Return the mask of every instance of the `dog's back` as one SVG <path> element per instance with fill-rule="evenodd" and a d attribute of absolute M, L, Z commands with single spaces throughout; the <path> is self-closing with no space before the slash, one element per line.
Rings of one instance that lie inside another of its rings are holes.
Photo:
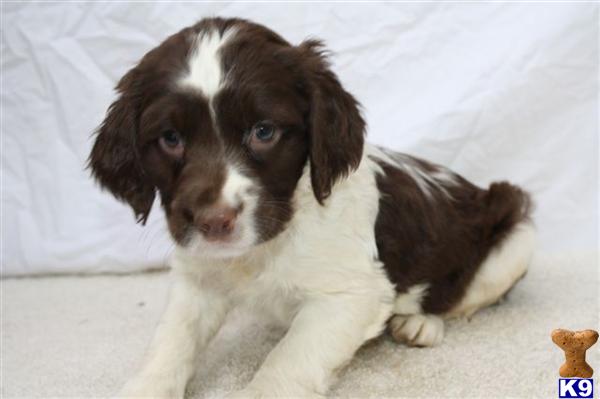
<path fill-rule="evenodd" d="M 529 195 L 518 187 L 505 182 L 492 183 L 487 190 L 481 189 L 458 175 L 444 168 L 410 156 L 374 148 L 371 155 L 381 168 L 376 180 L 380 193 L 379 212 L 375 228 L 379 256 L 398 293 L 396 313 L 406 316 L 415 315 L 470 315 L 479 309 L 496 301 L 524 274 L 533 250 L 534 233 L 529 219 L 531 207 Z M 405 316 L 402 325 L 410 324 Z"/>

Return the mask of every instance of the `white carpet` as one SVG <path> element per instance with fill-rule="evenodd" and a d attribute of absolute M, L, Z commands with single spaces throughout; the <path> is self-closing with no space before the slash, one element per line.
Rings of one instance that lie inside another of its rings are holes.
<path fill-rule="evenodd" d="M 557 327 L 572 329 L 598 328 L 598 255 L 579 255 L 538 256 L 528 274 L 502 304 L 478 313 L 470 320 L 456 320 L 447 324 L 446 335 L 441 346 L 428 349 L 410 348 L 398 345 L 385 336 L 361 349 L 330 392 L 333 397 L 556 397 L 558 370 L 564 355 L 550 340 L 550 332 Z M 100 397 L 113 395 L 135 371 L 161 312 L 166 297 L 167 279 L 163 272 L 128 276 L 59 277 L 2 280 L 2 397 L 45 397 L 54 396 Z M 190 384 L 188 397 L 216 398 L 231 390 L 240 388 L 249 380 L 280 334 L 267 329 L 254 319 L 237 315 L 226 325 L 199 364 L 197 378 Z M 599 343 L 588 354 L 588 362 L 600 373 Z"/>

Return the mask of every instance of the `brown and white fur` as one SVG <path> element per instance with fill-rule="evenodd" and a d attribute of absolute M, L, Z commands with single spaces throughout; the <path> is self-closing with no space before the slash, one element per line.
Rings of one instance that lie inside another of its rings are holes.
<path fill-rule="evenodd" d="M 528 194 L 503 181 L 483 190 L 443 167 L 364 143 L 365 125 L 354 98 L 344 90 L 329 68 L 320 43 L 313 40 L 294 46 L 264 27 L 241 19 L 206 19 L 168 38 L 122 78 L 117 87 L 120 96 L 111 106 L 97 136 L 90 158 L 90 167 L 98 182 L 132 207 L 139 221 L 144 222 L 158 192 L 176 245 L 171 261 L 173 283 L 168 304 L 142 368 L 121 393 L 126 396 L 182 397 L 197 360 L 232 308 L 243 306 L 264 312 L 289 329 L 247 386 L 232 397 L 324 397 L 336 370 L 348 362 L 364 342 L 381 334 L 388 323 L 393 336 L 412 345 L 427 346 L 441 343 L 445 317 L 468 315 L 500 299 L 525 272 L 533 250 L 534 231 L 529 220 Z"/>

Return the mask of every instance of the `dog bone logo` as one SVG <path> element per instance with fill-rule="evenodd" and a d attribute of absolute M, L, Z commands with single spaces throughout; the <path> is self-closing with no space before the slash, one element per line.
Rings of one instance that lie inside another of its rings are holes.
<path fill-rule="evenodd" d="M 585 356 L 586 350 L 596 343 L 599 336 L 598 332 L 593 330 L 575 331 L 577 332 L 561 329 L 555 329 L 551 335 L 552 341 L 564 351 L 566 360 L 564 364 L 560 367 L 559 372 L 560 376 L 566 378 L 570 377 L 585 378 L 590 378 L 593 374 L 593 369 L 586 361 Z"/>

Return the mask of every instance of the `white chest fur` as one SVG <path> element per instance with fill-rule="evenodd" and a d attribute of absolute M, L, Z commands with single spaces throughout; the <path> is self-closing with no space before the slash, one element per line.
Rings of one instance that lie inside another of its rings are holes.
<path fill-rule="evenodd" d="M 377 257 L 374 227 L 380 197 L 374 180 L 379 167 L 365 155 L 359 168 L 346 179 L 338 183 L 324 206 L 319 205 L 313 196 L 307 167 L 298 185 L 294 199 L 294 216 L 285 230 L 274 239 L 256 247 L 244 256 L 228 260 L 208 260 L 178 248 L 172 258 L 174 282 L 170 294 L 170 299 L 150 349 L 148 358 L 140 374 L 126 386 L 124 394 L 136 396 L 182 397 L 188 377 L 192 375 L 197 356 L 217 332 L 229 308 L 241 305 L 253 307 L 289 328 L 288 332 L 271 352 L 246 389 L 238 397 L 264 397 L 263 393 L 276 397 L 321 397 L 326 391 L 335 370 L 350 360 L 355 351 L 367 340 L 378 335 L 391 315 L 395 293 Z"/>
<path fill-rule="evenodd" d="M 389 315 L 394 297 L 394 290 L 378 260 L 374 232 L 374 225 L 378 209 L 379 194 L 375 181 L 377 166 L 365 155 L 359 168 L 346 179 L 338 183 L 324 206 L 317 204 L 311 189 L 308 166 L 299 182 L 294 199 L 295 214 L 284 232 L 274 239 L 257 247 L 250 254 L 231 260 L 214 260 L 194 258 L 187 255 L 184 250 L 178 249 L 172 258 L 172 265 L 176 273 L 185 273 L 203 287 L 221 290 L 232 301 L 232 305 L 242 304 L 251 306 L 272 314 L 280 321 L 286 323 L 294 316 L 298 304 L 313 297 L 343 295 L 362 295 L 379 298 L 381 318 L 384 322 Z M 375 323 L 383 325 L 382 321 Z"/>

